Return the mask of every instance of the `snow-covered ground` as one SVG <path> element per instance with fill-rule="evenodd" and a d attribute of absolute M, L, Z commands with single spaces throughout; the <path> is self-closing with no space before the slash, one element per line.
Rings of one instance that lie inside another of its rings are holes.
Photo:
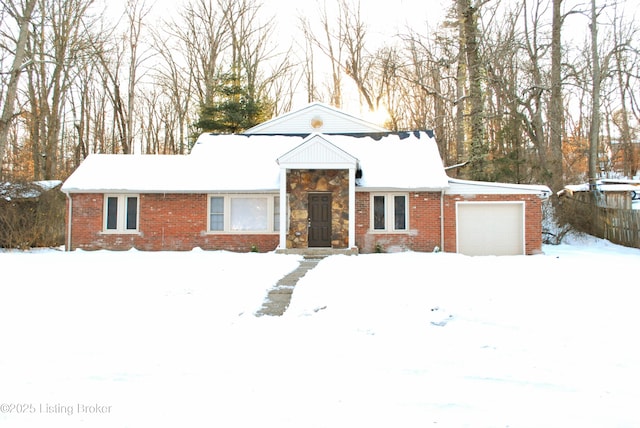
<path fill-rule="evenodd" d="M 640 251 L 593 239 L 575 240 L 570 245 L 544 246 L 545 255 L 522 257 L 469 257 L 453 254 L 402 253 L 328 257 L 297 284 L 289 311 L 282 317 L 254 317 L 270 286 L 297 266 L 298 256 L 217 252 L 64 252 L 60 251 L 0 252 L 0 427 L 351 427 L 640 427 L 640 348 L 638 329 L 640 322 Z"/>

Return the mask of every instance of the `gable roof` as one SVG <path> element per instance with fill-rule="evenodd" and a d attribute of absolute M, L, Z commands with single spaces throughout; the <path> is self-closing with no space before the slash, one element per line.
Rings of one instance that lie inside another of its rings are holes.
<path fill-rule="evenodd" d="M 387 133 L 389 130 L 370 122 L 364 120 L 322 103 L 315 102 L 310 104 L 303 108 L 280 116 L 258 125 L 244 132 L 245 135 L 297 135 L 306 136 L 313 133 L 334 134 L 358 134 Z"/>
<path fill-rule="evenodd" d="M 357 166 L 358 160 L 351 155 L 330 142 L 324 137 L 318 134 L 314 135 L 304 140 L 304 142 L 290 151 L 284 154 L 277 159 L 278 165 L 290 168 L 310 168 L 315 166 L 317 168 L 348 168 Z"/>
<path fill-rule="evenodd" d="M 361 188 L 372 189 L 442 189 L 448 186 L 448 178 L 445 173 L 435 140 L 424 131 L 406 134 L 391 134 L 379 139 L 368 137 L 313 135 L 305 139 L 299 136 L 229 135 L 203 134 L 196 143 L 190 155 L 117 155 L 95 154 L 88 157 L 63 185 L 62 190 L 69 193 L 93 192 L 154 193 L 260 192 L 265 191 L 278 191 L 280 184 L 280 161 L 295 160 L 296 156 L 303 155 L 306 149 L 319 148 L 333 153 L 334 158 L 327 161 L 358 162 L 362 173 L 356 184 Z"/>

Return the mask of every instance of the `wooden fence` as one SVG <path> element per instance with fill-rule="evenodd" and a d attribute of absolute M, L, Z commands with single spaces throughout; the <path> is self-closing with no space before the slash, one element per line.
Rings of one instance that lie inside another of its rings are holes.
<path fill-rule="evenodd" d="M 640 210 L 628 210 L 596 207 L 595 211 L 594 220 L 594 235 L 611 241 L 615 243 L 630 247 L 640 248 Z"/>
<path fill-rule="evenodd" d="M 614 243 L 630 247 L 640 248 L 640 210 L 621 209 L 611 208 L 597 207 L 589 203 L 575 199 L 569 199 L 572 206 L 569 217 L 572 225 L 577 229 L 598 237 L 609 240 Z"/>

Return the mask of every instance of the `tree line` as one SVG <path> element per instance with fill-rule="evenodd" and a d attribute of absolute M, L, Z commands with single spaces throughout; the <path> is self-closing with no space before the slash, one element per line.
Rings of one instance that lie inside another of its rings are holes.
<path fill-rule="evenodd" d="M 640 68 L 638 26 L 621 4 L 606 0 L 520 0 L 450 0 L 447 16 L 439 23 L 403 28 L 383 39 L 373 37 L 359 0 L 317 0 L 314 12 L 289 23 L 295 35 L 285 44 L 278 36 L 277 13 L 260 0 L 191 0 L 159 19 L 152 15 L 152 4 L 141 0 L 126 0 L 123 15 L 112 17 L 93 0 L 2 0 L 0 32 L 0 179 L 7 180 L 65 179 L 90 153 L 186 154 L 199 132 L 236 133 L 293 108 L 297 102 L 321 101 L 341 108 L 347 97 L 354 96 L 366 111 L 386 110 L 388 117 L 385 126 L 392 130 L 433 129 L 444 163 L 453 177 L 522 183 L 543 183 L 558 191 L 565 183 L 595 179 L 603 173 L 633 177 L 639 173 L 638 141 Z"/>

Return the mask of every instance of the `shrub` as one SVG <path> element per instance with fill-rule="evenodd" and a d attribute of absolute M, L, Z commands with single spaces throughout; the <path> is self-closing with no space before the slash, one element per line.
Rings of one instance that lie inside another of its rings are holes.
<path fill-rule="evenodd" d="M 0 247 L 25 249 L 32 247 L 48 247 L 64 245 L 64 237 L 65 196 L 59 189 L 59 185 L 50 190 L 36 183 L 6 183 L 0 185 Z"/>

